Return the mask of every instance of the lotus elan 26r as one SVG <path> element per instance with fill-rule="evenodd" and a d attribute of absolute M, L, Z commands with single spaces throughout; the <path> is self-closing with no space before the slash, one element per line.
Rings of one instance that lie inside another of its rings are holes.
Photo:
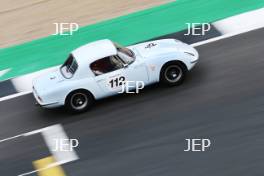
<path fill-rule="evenodd" d="M 70 110 L 74 112 L 82 112 L 86 110 L 92 105 L 94 101 L 102 98 L 118 94 L 122 88 L 126 81 L 134 82 L 139 81 L 147 85 L 159 82 L 165 85 L 171 86 L 180 85 L 183 81 L 188 71 L 192 69 L 197 62 L 199 56 L 197 51 L 189 45 L 174 39 L 166 39 L 147 42 L 125 47 L 123 47 L 109 40 L 106 39 L 93 42 L 82 46 L 71 52 L 64 64 L 54 71 L 45 75 L 39 77 L 33 80 L 33 94 L 39 105 L 49 108 L 62 106 L 66 106 Z"/>

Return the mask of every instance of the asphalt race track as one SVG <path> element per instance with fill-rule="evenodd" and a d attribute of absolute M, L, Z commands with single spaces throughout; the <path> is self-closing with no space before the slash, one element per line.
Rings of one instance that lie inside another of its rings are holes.
<path fill-rule="evenodd" d="M 165 88 L 156 85 L 146 88 L 140 95 L 123 95 L 103 100 L 97 103 L 93 109 L 86 113 L 73 116 L 68 114 L 61 109 L 55 110 L 43 110 L 34 106 L 34 101 L 32 95 L 23 96 L 0 103 L 0 132 L 0 139 L 9 137 L 61 122 L 69 137 L 79 139 L 81 145 L 76 150 L 81 160 L 63 165 L 68 176 L 82 176 L 86 175 L 101 176 L 119 175 L 132 176 L 173 176 L 177 175 L 186 176 L 252 176 L 263 175 L 264 155 L 263 156 L 264 144 L 264 59 L 263 55 L 264 41 L 264 28 L 230 38 L 203 45 L 197 48 L 200 54 L 200 62 L 189 75 L 185 83 L 181 87 Z M 11 176 L 32 170 L 32 161 L 47 156 L 48 151 L 40 136 L 33 136 L 29 138 L 24 138 L 0 143 L 0 175 Z M 186 145 L 185 138 L 210 138 L 213 144 L 207 152 L 184 152 Z"/>

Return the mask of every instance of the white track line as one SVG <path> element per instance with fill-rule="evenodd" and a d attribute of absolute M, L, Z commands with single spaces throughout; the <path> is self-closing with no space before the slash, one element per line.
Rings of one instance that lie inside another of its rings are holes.
<path fill-rule="evenodd" d="M 36 78 L 37 77 L 52 71 L 56 70 L 58 67 L 59 66 L 54 66 L 56 67 L 53 67 L 45 69 L 35 72 L 22 76 L 12 79 L 12 83 L 14 86 L 18 93 L 10 95 L 0 98 L 0 102 L 3 101 L 11 99 L 22 96 L 28 94 L 32 93 L 32 79 Z M 1 74 L 0 76 L 1 78 Z"/>
<path fill-rule="evenodd" d="M 56 161 L 60 162 L 61 161 L 74 161 L 79 159 L 79 158 L 74 150 L 70 151 L 70 149 L 69 147 L 67 151 L 54 151 L 54 150 L 56 147 L 56 140 L 63 139 L 67 140 L 68 144 L 66 146 L 70 147 L 69 143 L 69 139 L 61 125 L 54 125 L 49 127 L 41 133 L 43 136 L 48 147 L 50 151 L 53 155 L 56 160 Z"/>
<path fill-rule="evenodd" d="M 22 134 L 20 135 L 19 135 L 7 138 L 0 140 L 0 143 L 4 142 L 15 139 L 21 137 L 25 136 Z"/>
<path fill-rule="evenodd" d="M 15 139 L 20 137 L 24 137 L 32 135 L 39 133 L 40 133 L 45 130 L 49 128 L 48 127 L 44 127 L 46 128 L 43 128 L 29 132 L 24 133 L 11 137 L 10 137 L 0 140 L 0 144 L 1 142 L 5 142 L 9 140 Z"/>
<path fill-rule="evenodd" d="M 3 101 L 11 99 L 22 96 L 28 94 L 33 93 L 30 91 L 25 91 L 27 92 L 22 92 L 14 94 L 0 98 L 0 102 Z"/>
<path fill-rule="evenodd" d="M 15 139 L 20 137 L 24 137 L 39 133 L 43 131 L 43 129 L 46 129 L 44 128 L 41 129 L 29 132 L 24 133 L 14 136 L 10 137 L 0 140 L 0 143 Z"/>
<path fill-rule="evenodd" d="M 12 69 L 6 69 L 1 71 L 0 72 L 0 77 L 1 77 L 5 74 L 11 70 Z"/>
<path fill-rule="evenodd" d="M 259 29 L 264 27 L 264 22 L 263 18 L 264 14 L 264 8 L 260 8 L 262 9 L 259 9 L 244 13 L 238 15 L 223 19 L 213 23 L 213 24 L 219 31 L 223 33 L 223 35 L 218 37 L 213 38 L 203 41 L 192 44 L 193 48 L 194 47 L 202 45 L 224 39 L 228 38 L 245 33 L 254 30 Z"/>
<path fill-rule="evenodd" d="M 79 158 L 74 150 L 70 151 L 54 151 L 54 150 L 56 146 L 56 140 L 59 139 L 64 139 L 69 141 L 69 139 L 67 135 L 62 126 L 63 125 L 58 124 L 56 125 L 54 125 L 40 129 L 29 132 L 22 134 L 24 136 L 28 136 L 33 135 L 39 133 L 41 133 L 50 151 L 58 162 L 63 161 L 71 161 L 78 160 Z"/>
<path fill-rule="evenodd" d="M 251 11 L 227 18 L 214 22 L 213 24 L 217 29 L 219 31 L 223 34 L 233 33 L 238 31 L 242 31 L 248 29 L 255 29 L 260 28 L 264 26 L 264 22 L 263 18 L 264 14 L 264 8 L 260 8 L 262 9 L 259 9 Z"/>
<path fill-rule="evenodd" d="M 254 30 L 261 28 L 263 28 L 264 26 L 261 27 L 253 29 L 249 29 L 237 32 L 227 34 L 217 37 L 213 38 L 203 41 L 192 44 L 190 45 L 194 47 L 200 46 L 205 44 L 210 43 L 224 39 L 232 37 L 238 35 Z"/>
<path fill-rule="evenodd" d="M 41 133 L 45 141 L 48 148 L 52 155 L 56 160 L 57 162 L 50 165 L 40 170 L 36 170 L 25 173 L 18 175 L 19 176 L 23 176 L 32 174 L 42 170 L 49 169 L 49 168 L 57 166 L 71 162 L 79 159 L 78 155 L 77 154 L 74 150 L 64 151 L 54 151 L 53 149 L 55 148 L 56 144 L 55 138 L 56 139 L 65 139 L 69 141 L 69 139 L 62 126 L 63 125 L 57 124 L 55 125 L 54 125 L 39 129 L 29 132 L 24 133 L 11 137 L 10 137 L 0 140 L 0 143 L 15 139 L 21 137 L 25 137 L 40 133 Z"/>
<path fill-rule="evenodd" d="M 39 133 L 41 133 L 48 147 L 50 152 L 51 152 L 53 157 L 55 158 L 57 162 L 49 165 L 47 167 L 37 170 L 32 171 L 18 175 L 18 176 L 22 176 L 31 175 L 31 174 L 57 166 L 65 164 L 79 159 L 79 158 L 75 151 L 74 150 L 64 151 L 56 151 L 52 150 L 56 147 L 56 139 L 67 139 L 69 142 L 69 139 L 64 130 L 62 126 L 63 125 L 58 124 L 56 125 L 54 125 L 40 129 L 18 135 L 19 137 L 22 136 L 28 136 L 33 135 Z M 9 138 L 8 138 L 6 139 L 11 139 Z"/>

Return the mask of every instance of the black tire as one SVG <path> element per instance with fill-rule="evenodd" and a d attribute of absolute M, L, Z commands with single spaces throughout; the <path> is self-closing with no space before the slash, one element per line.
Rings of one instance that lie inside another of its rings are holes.
<path fill-rule="evenodd" d="M 65 105 L 68 110 L 73 113 L 79 113 L 87 111 L 93 104 L 94 103 L 94 99 L 93 95 L 89 92 L 84 90 L 76 90 L 68 95 L 66 99 Z"/>
<path fill-rule="evenodd" d="M 186 67 L 183 63 L 179 62 L 170 62 L 166 64 L 162 67 L 160 74 L 160 81 L 163 85 L 170 86 L 177 86 L 183 83 L 184 80 L 187 72 L 187 68 Z"/>

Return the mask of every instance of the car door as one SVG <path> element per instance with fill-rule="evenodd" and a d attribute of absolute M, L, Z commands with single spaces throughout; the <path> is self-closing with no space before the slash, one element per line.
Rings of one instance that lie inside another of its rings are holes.
<path fill-rule="evenodd" d="M 124 73 L 127 86 L 129 86 L 130 90 L 135 88 L 137 84 L 137 81 L 140 85 L 143 82 L 144 85 L 148 84 L 149 80 L 149 77 L 147 68 L 145 62 L 141 59 L 137 57 L 136 59 L 128 58 L 129 56 L 122 53 L 118 52 L 118 55 L 115 57 L 119 57 L 119 59 L 126 63 L 125 60 L 134 60 L 132 63 L 128 64 L 124 67 Z"/>
<path fill-rule="evenodd" d="M 126 83 L 130 84 L 129 85 L 130 89 L 134 89 L 135 88 L 137 84 L 142 84 L 142 81 L 144 85 L 148 84 L 149 79 L 148 74 L 147 68 L 144 62 L 137 60 L 135 62 L 131 64 L 124 68 L 125 75 L 126 81 L 130 81 Z"/>
<path fill-rule="evenodd" d="M 115 94 L 116 94 L 122 90 L 122 85 L 125 83 L 126 79 L 126 75 L 124 71 L 123 63 L 112 56 L 110 56 L 98 60 L 91 64 L 90 67 L 93 72 L 94 72 L 95 76 L 95 81 L 101 89 L 103 96 L 109 96 Z"/>

